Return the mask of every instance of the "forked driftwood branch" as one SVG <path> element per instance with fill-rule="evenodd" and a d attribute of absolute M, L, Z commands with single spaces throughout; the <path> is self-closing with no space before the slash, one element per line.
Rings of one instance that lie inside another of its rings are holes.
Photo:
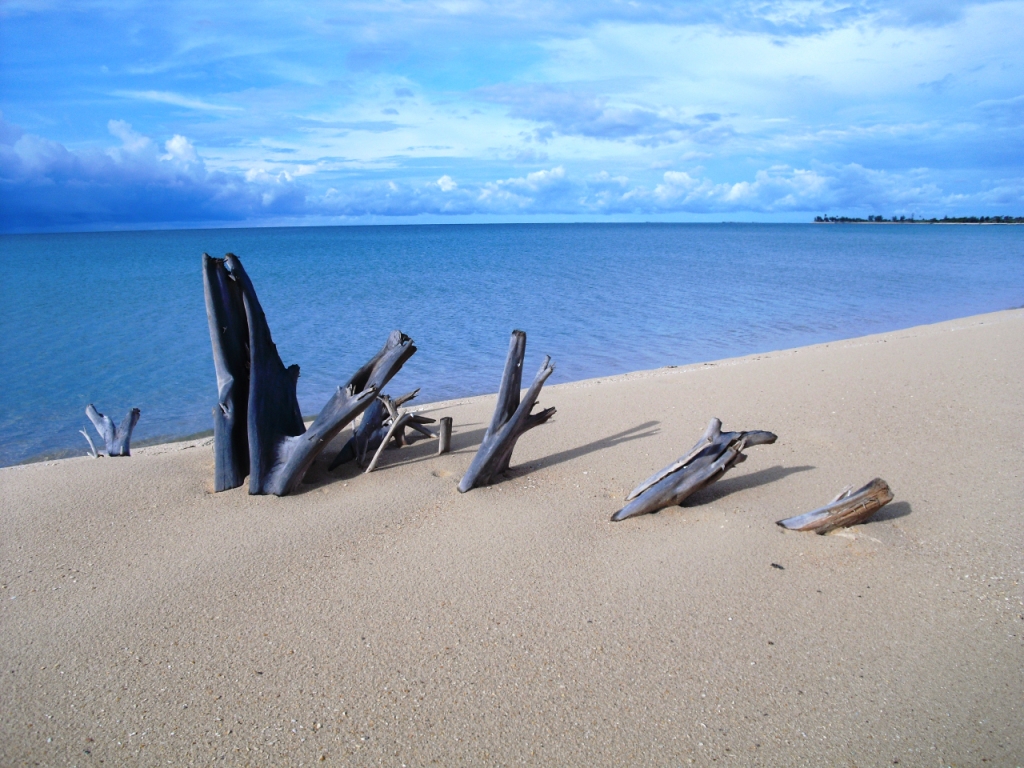
<path fill-rule="evenodd" d="M 418 389 L 392 400 L 388 395 L 381 395 L 364 411 L 361 421 L 354 431 L 352 436 L 338 453 L 328 468 L 330 472 L 342 464 L 355 459 L 359 467 L 367 467 L 366 457 L 370 451 L 376 451 L 386 440 L 391 424 L 395 421 L 398 407 L 415 398 L 420 390 Z M 404 427 L 409 426 L 429 437 L 434 437 L 433 433 L 420 425 L 434 422 L 431 418 L 414 415 L 414 423 L 403 424 L 395 436 L 395 448 L 408 444 Z"/>
<path fill-rule="evenodd" d="M 104 450 L 97 449 L 88 433 L 84 430 L 79 431 L 89 441 L 90 449 L 89 455 L 96 459 L 99 455 L 115 456 L 130 456 L 130 441 L 132 432 L 140 417 L 140 409 L 132 408 L 116 428 L 113 422 L 109 417 L 99 413 L 93 405 L 89 404 L 84 411 L 104 442 Z"/>
<path fill-rule="evenodd" d="M 204 255 L 204 285 L 218 385 L 218 408 L 214 409 L 215 433 L 215 491 L 239 486 L 244 479 L 247 463 L 250 493 L 284 495 L 296 489 L 317 456 L 337 433 L 372 403 L 382 388 L 416 350 L 408 336 L 393 330 L 383 348 L 332 396 L 306 431 L 296 397 L 299 366 L 284 367 L 250 278 L 235 255 L 227 254 L 223 260 Z M 241 435 L 245 435 L 246 449 L 242 449 Z"/>
<path fill-rule="evenodd" d="M 823 507 L 801 515 L 778 521 L 777 524 L 790 530 L 811 531 L 822 535 L 841 527 L 849 527 L 866 521 L 895 497 L 885 481 L 876 477 L 870 483 L 855 491 L 849 485 L 828 504 Z"/>
<path fill-rule="evenodd" d="M 547 421 L 555 412 L 555 408 L 547 408 L 535 413 L 531 412 L 544 384 L 555 368 L 547 355 L 525 396 L 520 402 L 520 393 L 523 360 L 525 355 L 526 335 L 523 331 L 515 330 L 512 334 L 496 407 L 492 420 L 484 435 L 481 445 L 468 470 L 459 483 L 458 490 L 464 493 L 473 488 L 489 484 L 500 474 L 507 470 L 516 442 L 524 432 Z"/>
<path fill-rule="evenodd" d="M 433 423 L 434 419 L 411 413 L 400 413 L 397 406 L 413 398 L 418 390 L 394 401 L 385 394 L 378 399 L 383 403 L 389 414 L 386 431 L 381 438 L 371 461 L 364 472 L 369 473 L 375 469 L 383 451 L 390 442 L 394 441 L 393 447 L 397 448 L 410 444 L 405 432 L 406 428 L 411 428 L 430 438 L 436 437 L 424 424 Z"/>
<path fill-rule="evenodd" d="M 655 512 L 670 506 L 679 505 L 694 492 L 715 482 L 730 468 L 746 459 L 742 451 L 749 446 L 775 443 L 777 435 L 767 431 L 721 432 L 722 422 L 713 417 L 703 436 L 688 454 L 651 476 L 635 488 L 625 499 L 630 502 L 612 516 L 611 521 L 619 521 L 635 516 Z"/>

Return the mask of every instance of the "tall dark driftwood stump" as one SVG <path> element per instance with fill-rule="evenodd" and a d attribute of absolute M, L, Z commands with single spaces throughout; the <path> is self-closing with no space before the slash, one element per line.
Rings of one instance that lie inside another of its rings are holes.
<path fill-rule="evenodd" d="M 308 430 L 304 426 L 296 395 L 299 366 L 284 367 L 250 279 L 236 256 L 228 253 L 223 260 L 203 255 L 204 286 L 218 386 L 218 407 L 214 409 L 215 453 L 215 491 L 238 487 L 249 473 L 249 493 L 285 495 L 296 488 L 317 456 L 341 429 L 372 403 L 377 394 L 416 350 L 408 336 L 394 330 L 381 350 L 332 396 Z"/>
<path fill-rule="evenodd" d="M 687 455 L 656 473 L 635 488 L 625 499 L 631 502 L 611 516 L 612 521 L 620 521 L 630 517 L 655 512 L 667 507 L 681 504 L 688 496 L 718 480 L 729 468 L 747 459 L 742 452 L 747 446 L 773 443 L 778 439 L 774 433 L 763 431 L 735 432 L 721 433 L 722 422 L 713 417 L 704 435 Z"/>
<path fill-rule="evenodd" d="M 520 393 L 523 360 L 525 355 L 526 333 L 515 329 L 512 334 L 494 415 L 476 455 L 466 473 L 459 483 L 458 490 L 463 493 L 473 488 L 490 484 L 499 475 L 507 470 L 516 442 L 524 432 L 547 421 L 555 412 L 555 408 L 548 408 L 536 413 L 531 413 L 544 383 L 555 369 L 547 355 L 524 398 L 520 403 Z"/>

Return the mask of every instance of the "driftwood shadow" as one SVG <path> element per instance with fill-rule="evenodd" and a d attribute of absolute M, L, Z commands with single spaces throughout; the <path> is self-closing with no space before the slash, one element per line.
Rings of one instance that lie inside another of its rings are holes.
<path fill-rule="evenodd" d="M 730 494 L 778 481 L 788 476 L 796 473 L 815 469 L 815 466 L 807 465 L 792 467 L 785 467 L 779 465 L 748 474 L 731 477 L 720 481 L 695 493 L 680 506 L 688 507 L 697 506 L 710 503 Z"/>
<path fill-rule="evenodd" d="M 905 501 L 901 501 L 886 505 L 868 520 L 864 523 L 872 523 L 901 518 L 910 515 L 912 511 L 911 505 Z"/>
<path fill-rule="evenodd" d="M 546 468 L 587 455 L 591 453 L 613 447 L 619 444 L 655 435 L 660 421 L 648 421 L 614 434 L 593 441 L 589 443 L 535 460 L 529 464 L 511 468 L 517 476 L 528 474 L 533 471 Z"/>

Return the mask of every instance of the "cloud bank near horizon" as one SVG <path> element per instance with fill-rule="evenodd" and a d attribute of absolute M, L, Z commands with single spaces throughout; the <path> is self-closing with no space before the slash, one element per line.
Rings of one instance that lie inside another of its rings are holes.
<path fill-rule="evenodd" d="M 804 220 L 821 213 L 947 215 L 1024 213 L 1024 0 L 974 2 L 793 0 L 789 2 L 571 3 L 406 0 L 401 3 L 332 2 L 315 6 L 255 7 L 240 17 L 235 6 L 178 0 L 158 9 L 136 2 L 51 3 L 37 0 L 5 3 L 0 41 L 4 77 L 0 86 L 0 226 L 5 232 L 164 226 L 442 219 L 630 218 Z"/>

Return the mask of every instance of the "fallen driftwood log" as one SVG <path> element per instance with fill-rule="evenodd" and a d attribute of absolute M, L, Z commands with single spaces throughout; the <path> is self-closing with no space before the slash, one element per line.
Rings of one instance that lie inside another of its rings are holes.
<path fill-rule="evenodd" d="M 855 491 L 851 485 L 846 488 L 825 506 L 804 514 L 778 521 L 777 524 L 790 530 L 811 531 L 822 535 L 841 527 L 849 527 L 866 521 L 895 497 L 885 481 L 876 477 L 870 483 Z"/>
<path fill-rule="evenodd" d="M 215 431 L 215 491 L 238 486 L 246 477 L 240 442 L 242 412 L 244 412 L 250 494 L 285 495 L 296 488 L 317 456 L 337 433 L 371 404 L 383 387 L 416 350 L 408 336 L 393 330 L 383 348 L 332 396 L 306 431 L 296 397 L 299 366 L 284 367 L 250 279 L 236 256 L 228 253 L 223 260 L 211 258 L 204 253 L 204 285 L 218 384 L 219 407 L 214 411 Z M 239 299 L 245 315 L 238 314 Z M 247 383 L 247 397 L 241 393 Z"/>
<path fill-rule="evenodd" d="M 681 504 L 688 496 L 718 480 L 728 469 L 747 458 L 742 452 L 748 446 L 775 443 L 777 435 L 767 431 L 721 432 L 722 422 L 714 417 L 703 436 L 689 453 L 650 477 L 634 489 L 625 499 L 630 502 L 612 516 L 611 521 L 619 521 L 635 516 L 655 512 L 667 507 Z"/>
<path fill-rule="evenodd" d="M 489 484 L 500 474 L 507 470 L 516 442 L 524 432 L 547 421 L 555 412 L 555 408 L 548 408 L 536 413 L 531 413 L 544 383 L 554 370 L 550 357 L 546 356 L 524 399 L 520 402 L 520 393 L 523 360 L 525 355 L 526 335 L 523 331 L 515 330 L 512 334 L 493 419 L 484 435 L 481 445 L 468 470 L 459 483 L 458 490 L 464 493 L 473 488 Z"/>
<path fill-rule="evenodd" d="M 355 459 L 360 467 L 367 467 L 366 457 L 370 451 L 376 451 L 386 440 L 389 428 L 398 417 L 397 408 L 413 399 L 421 390 L 417 389 L 393 400 L 386 395 L 380 395 L 364 412 L 360 423 L 355 429 L 352 436 L 341 449 L 327 469 L 331 471 L 343 464 Z M 435 435 L 420 425 L 434 422 L 431 419 L 413 414 L 412 421 L 401 424 L 394 438 L 396 448 L 409 443 L 405 433 L 406 426 L 416 429 L 429 438 Z"/>
<path fill-rule="evenodd" d="M 104 442 L 104 450 L 97 449 L 88 433 L 84 430 L 79 430 L 90 445 L 90 456 L 97 458 L 101 455 L 112 456 L 130 456 L 130 441 L 132 432 L 138 421 L 141 413 L 138 408 L 132 408 L 123 419 L 120 425 L 116 427 L 110 418 L 98 412 L 92 403 L 86 407 L 85 412 Z"/>

